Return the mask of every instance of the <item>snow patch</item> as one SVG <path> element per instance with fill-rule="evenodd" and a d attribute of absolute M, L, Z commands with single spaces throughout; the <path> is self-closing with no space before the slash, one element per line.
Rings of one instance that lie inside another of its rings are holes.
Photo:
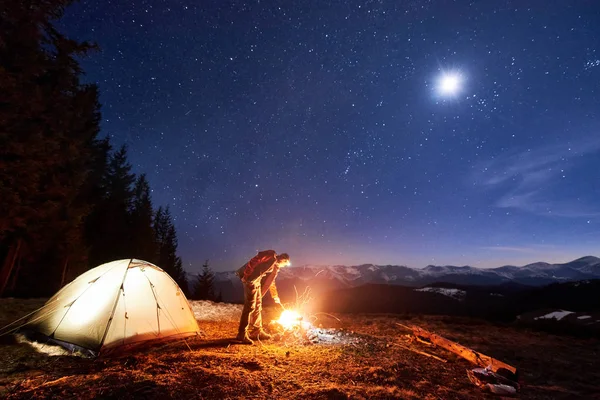
<path fill-rule="evenodd" d="M 585 319 L 589 319 L 593 317 L 586 315 L 582 316 L 577 317 L 577 319 L 581 320 Z"/>
<path fill-rule="evenodd" d="M 239 304 L 221 303 L 215 303 L 211 301 L 199 300 L 191 300 L 189 302 L 195 317 L 197 320 L 218 321 L 235 321 L 240 319 L 243 306 Z"/>
<path fill-rule="evenodd" d="M 355 267 L 347 267 L 345 270 L 346 273 L 350 275 L 361 275 L 361 272 Z"/>
<path fill-rule="evenodd" d="M 429 292 L 442 294 L 450 297 L 455 299 L 462 300 L 466 296 L 466 292 L 462 290 L 451 288 L 426 287 L 419 289 L 415 289 L 415 291 L 424 292 Z"/>
<path fill-rule="evenodd" d="M 28 340 L 24 335 L 20 334 L 15 334 L 17 342 L 29 345 L 34 348 L 37 352 L 46 354 L 50 356 L 70 356 L 80 354 L 78 353 L 76 354 L 56 344 L 42 343 Z"/>
<path fill-rule="evenodd" d="M 561 311 L 556 311 L 545 315 L 534 318 L 535 320 L 542 319 L 555 319 L 559 321 L 563 318 L 568 315 L 573 314 L 573 312 L 569 311 L 559 310 Z"/>

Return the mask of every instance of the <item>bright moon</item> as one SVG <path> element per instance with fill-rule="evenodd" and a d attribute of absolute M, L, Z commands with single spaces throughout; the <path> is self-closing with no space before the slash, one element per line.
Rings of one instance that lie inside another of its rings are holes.
<path fill-rule="evenodd" d="M 441 77 L 439 81 L 438 89 L 441 95 L 449 96 L 457 94 L 461 86 L 462 80 L 459 74 L 455 73 L 444 73 Z"/>

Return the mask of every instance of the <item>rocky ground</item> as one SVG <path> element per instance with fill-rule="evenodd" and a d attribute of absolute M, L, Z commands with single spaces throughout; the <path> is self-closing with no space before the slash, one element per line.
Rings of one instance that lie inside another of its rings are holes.
<path fill-rule="evenodd" d="M 235 335 L 241 306 L 206 302 L 191 302 L 203 333 L 203 337 L 143 348 L 119 356 L 91 359 L 78 357 L 48 346 L 34 346 L 13 335 L 0 336 L 0 397 L 9 399 L 88 398 L 121 399 L 137 398 L 218 399 L 258 398 L 313 399 L 364 399 L 387 398 L 426 399 L 477 399 L 498 397 L 483 392 L 469 381 L 466 371 L 476 366 L 450 352 L 412 340 L 398 324 L 417 325 L 513 365 L 520 370 L 522 388 L 518 398 L 535 399 L 600 398 L 600 372 L 597 361 L 600 356 L 600 340 L 558 336 L 463 318 L 384 315 L 321 315 L 313 317 L 314 327 L 308 336 L 287 336 L 251 346 L 234 344 L 230 341 Z M 4 326 L 42 305 L 44 301 L 0 299 L 0 326 Z M 266 321 L 275 317 L 275 310 L 266 309 Z"/>

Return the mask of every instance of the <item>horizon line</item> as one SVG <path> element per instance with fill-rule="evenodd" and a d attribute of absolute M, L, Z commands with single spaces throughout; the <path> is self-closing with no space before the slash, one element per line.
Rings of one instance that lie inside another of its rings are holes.
<path fill-rule="evenodd" d="M 521 268 L 530 265 L 540 263 L 545 263 L 551 265 L 564 265 L 584 258 L 591 257 L 598 259 L 600 262 L 600 257 L 589 254 L 571 260 L 566 262 L 556 263 L 552 263 L 544 261 L 538 261 L 532 262 L 522 265 L 514 265 L 506 264 L 495 267 L 483 268 L 485 267 L 476 267 L 469 265 L 459 265 L 445 264 L 443 265 L 429 264 L 423 267 L 412 267 L 405 264 L 379 264 L 367 263 L 347 265 L 348 264 L 312 264 L 308 263 L 295 266 L 293 265 L 285 268 L 295 268 L 312 267 L 323 268 L 339 266 L 344 267 L 351 267 L 374 266 L 380 267 L 383 266 L 392 266 L 403 267 L 411 269 L 423 269 L 430 266 L 441 267 L 465 267 L 479 269 L 494 269 L 509 266 Z M 223 271 L 217 271 L 222 273 L 227 272 L 232 272 L 235 270 L 227 270 Z"/>

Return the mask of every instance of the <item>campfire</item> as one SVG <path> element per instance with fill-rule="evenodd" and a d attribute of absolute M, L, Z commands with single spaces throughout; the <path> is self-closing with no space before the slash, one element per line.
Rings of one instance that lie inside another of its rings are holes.
<path fill-rule="evenodd" d="M 300 327 L 304 327 L 308 328 L 310 325 L 310 323 L 303 321 L 303 316 L 295 310 L 287 309 L 282 312 L 280 318 L 276 322 L 285 330 L 291 330 Z"/>
<path fill-rule="evenodd" d="M 312 326 L 308 319 L 304 314 L 307 305 L 311 300 L 309 287 L 304 292 L 300 297 L 296 290 L 296 298 L 295 302 L 286 305 L 279 318 L 271 321 L 269 326 L 271 331 L 276 333 L 276 339 L 286 342 L 288 344 L 305 342 L 307 337 L 307 332 Z"/>
<path fill-rule="evenodd" d="M 296 301 L 284 309 L 278 319 L 270 321 L 270 330 L 276 333 L 275 339 L 282 341 L 286 344 L 313 344 L 320 343 L 335 344 L 354 343 L 358 341 L 352 334 L 345 332 L 341 329 L 326 329 L 319 326 L 315 326 L 317 319 L 317 315 L 307 315 L 304 311 L 310 299 L 310 290 L 307 288 L 301 296 L 296 295 Z M 318 313 L 328 316 L 337 320 L 337 318 L 328 314 Z"/>

